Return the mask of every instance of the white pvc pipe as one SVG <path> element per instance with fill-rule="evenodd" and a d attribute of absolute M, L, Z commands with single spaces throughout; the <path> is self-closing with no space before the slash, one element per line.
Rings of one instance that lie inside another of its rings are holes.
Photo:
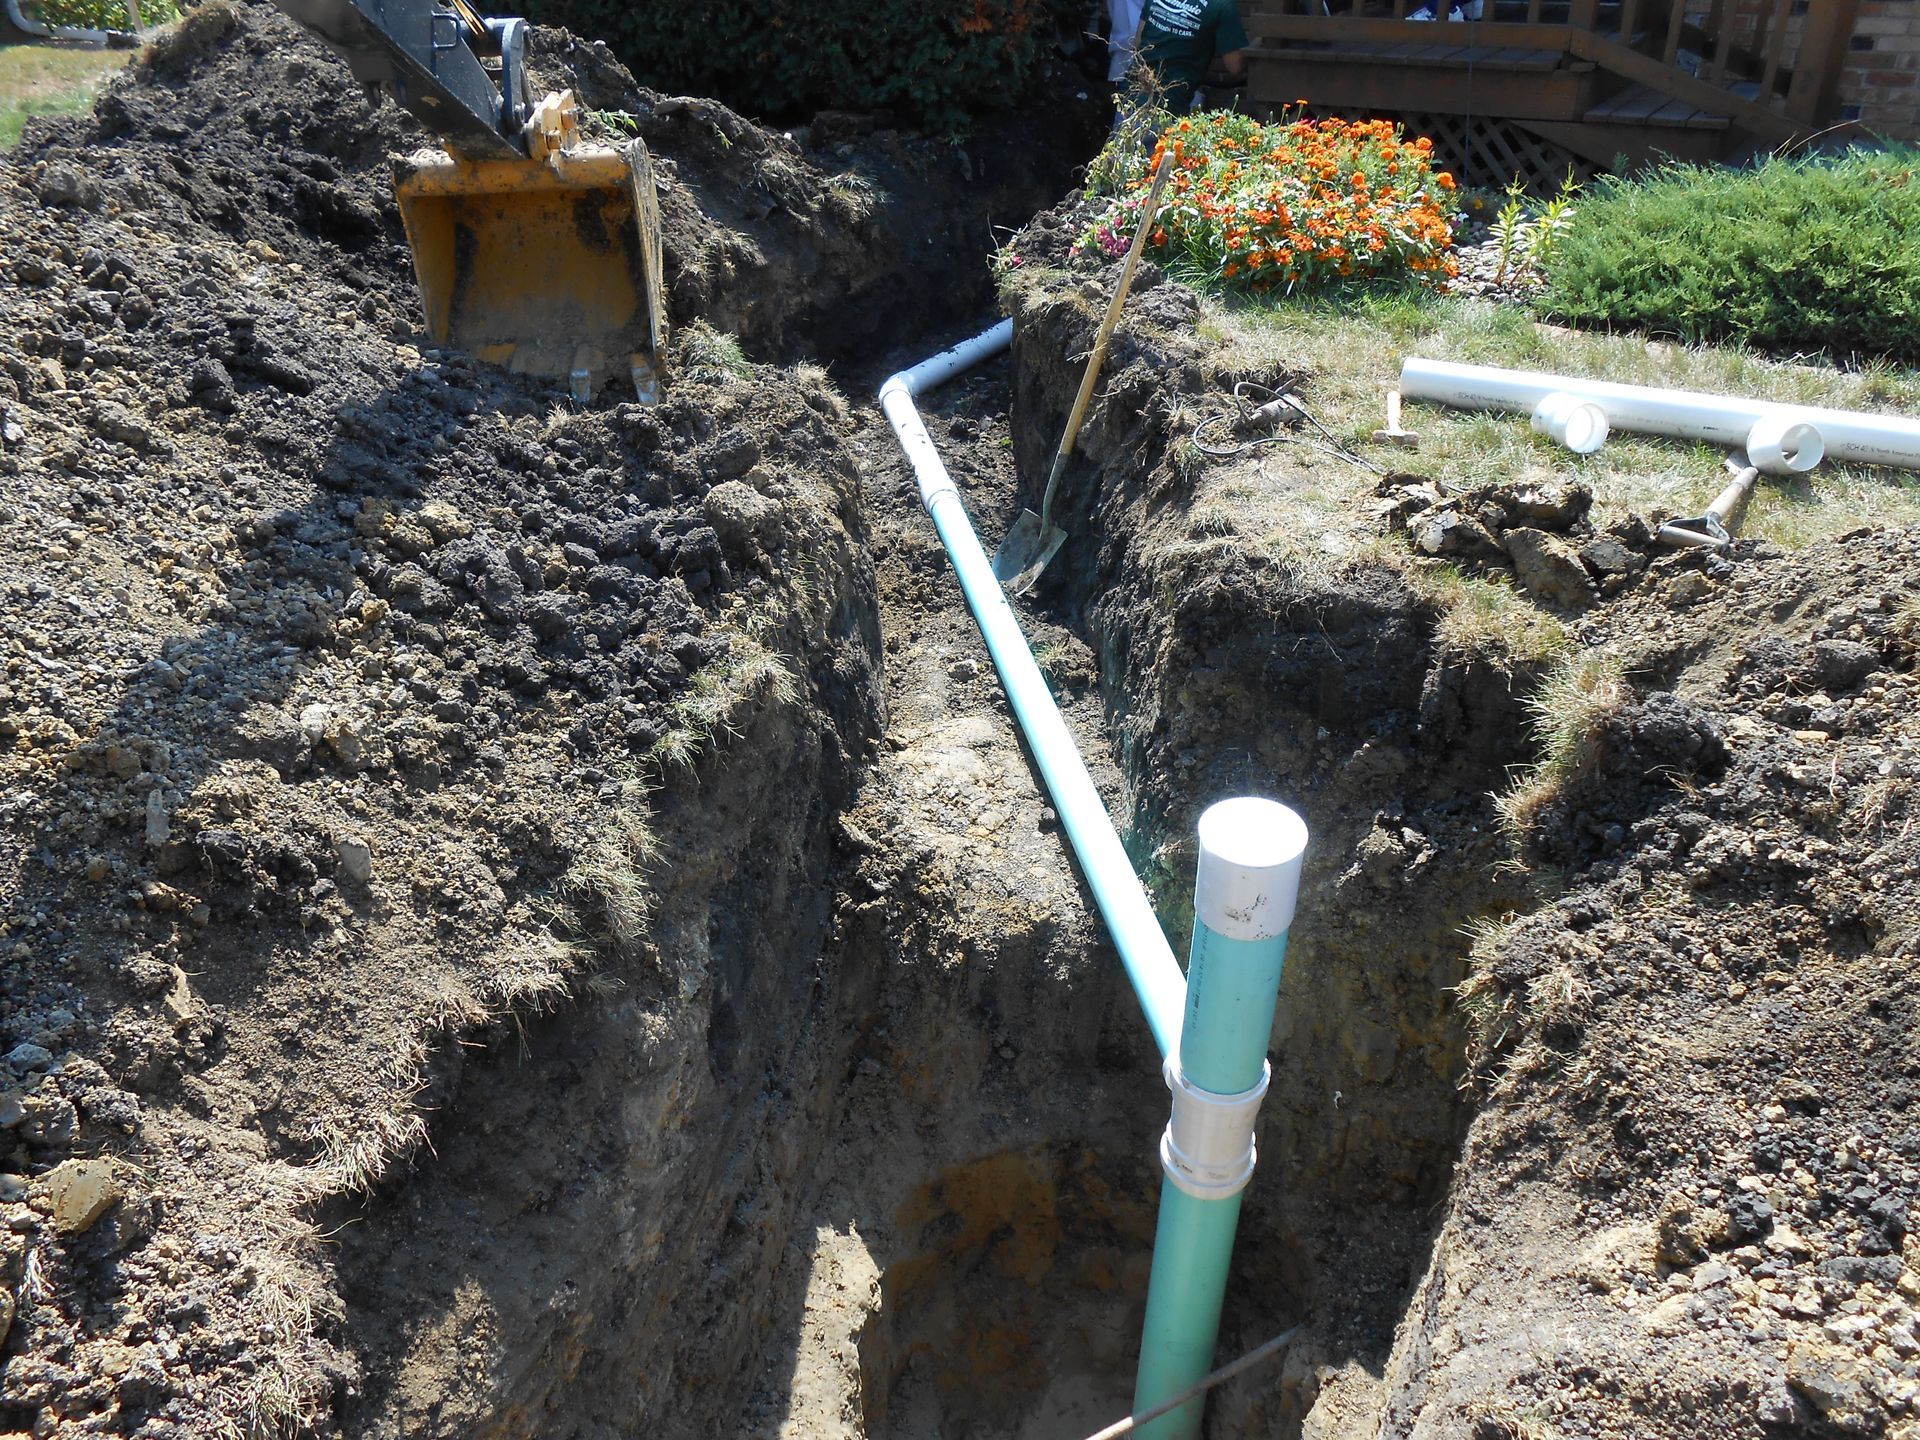
<path fill-rule="evenodd" d="M 1831 458 L 1920 470 L 1920 419 L 1792 405 L 1688 391 L 1623 385 L 1596 380 L 1408 357 L 1403 363 L 1400 386 L 1404 398 L 1432 401 L 1460 408 L 1512 411 L 1530 415 L 1543 398 L 1560 391 L 1600 404 L 1612 428 L 1745 448 L 1757 422 L 1777 417 L 1810 427 Z"/>
<path fill-rule="evenodd" d="M 51 25 L 30 19 L 23 14 L 17 0 L 0 0 L 10 23 L 23 32 L 40 38 L 105 47 L 118 43 L 129 43 L 138 38 L 131 33 L 60 25 Z"/>
<path fill-rule="evenodd" d="M 1010 346 L 1013 321 L 1007 320 L 886 380 L 879 393 L 880 404 L 913 468 L 923 502 L 936 527 L 1078 861 L 1092 891 L 1163 1057 L 1176 1052 L 1186 1000 L 1186 981 L 1008 601 L 973 530 L 956 487 L 913 404 L 915 396 Z"/>

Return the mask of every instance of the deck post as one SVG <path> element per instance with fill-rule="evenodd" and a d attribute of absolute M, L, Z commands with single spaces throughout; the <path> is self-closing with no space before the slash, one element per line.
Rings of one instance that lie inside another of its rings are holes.
<path fill-rule="evenodd" d="M 1786 109 L 1791 117 L 1813 128 L 1828 123 L 1835 111 L 1841 74 L 1858 16 L 1858 0 L 1829 0 L 1821 5 L 1810 6 L 1804 18 L 1802 38 L 1787 95 Z"/>

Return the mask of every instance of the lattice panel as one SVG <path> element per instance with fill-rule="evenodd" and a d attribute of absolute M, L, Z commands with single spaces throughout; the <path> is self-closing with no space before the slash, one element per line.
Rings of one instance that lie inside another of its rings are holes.
<path fill-rule="evenodd" d="M 1383 118 L 1398 120 L 1410 136 L 1426 135 L 1432 139 L 1438 164 L 1454 173 L 1463 185 L 1502 190 L 1518 175 L 1531 193 L 1550 195 L 1559 189 L 1571 166 L 1576 179 L 1584 184 L 1598 172 L 1592 163 L 1557 144 L 1526 129 L 1521 123 L 1494 117 L 1445 115 L 1415 112 L 1389 113 L 1313 108 L 1307 113 L 1348 119 Z"/>

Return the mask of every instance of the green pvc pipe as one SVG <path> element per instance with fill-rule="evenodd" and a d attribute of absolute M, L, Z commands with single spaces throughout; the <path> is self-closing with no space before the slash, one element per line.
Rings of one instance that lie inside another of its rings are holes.
<path fill-rule="evenodd" d="M 1139 1414 L 1188 1388 L 1211 1371 L 1242 1198 L 1239 1192 L 1220 1200 L 1202 1200 L 1185 1192 L 1169 1178 L 1163 1181 L 1133 1412 Z M 1204 1394 L 1133 1431 L 1140 1440 L 1170 1440 L 1198 1435 L 1205 1399 Z"/>
<path fill-rule="evenodd" d="M 1177 1089 L 1173 1118 L 1162 1141 L 1163 1185 L 1134 1413 L 1164 1402 L 1210 1374 L 1243 1190 L 1253 1166 L 1252 1122 L 1266 1083 L 1266 1053 L 1306 839 L 1306 827 L 1292 811 L 1271 801 L 1247 798 L 1221 802 L 1201 817 L 1194 931 L 1187 975 L 1183 978 L 1163 932 L 945 469 L 912 401 L 918 394 L 1009 346 L 1010 320 L 888 379 L 880 391 L 881 407 L 914 468 L 923 503 L 932 517 L 1031 751 Z M 1190 1440 L 1197 1434 L 1204 1401 L 1197 1399 L 1136 1430 L 1152 1440 Z"/>
<path fill-rule="evenodd" d="M 1243 1189 L 1253 1169 L 1252 1123 L 1267 1082 L 1266 1058 L 1306 838 L 1305 826 L 1292 811 L 1271 801 L 1239 798 L 1211 807 L 1200 821 L 1200 855 L 1178 1074 L 1168 1076 L 1175 1089 L 1175 1113 L 1161 1149 L 1165 1172 L 1133 1408 L 1139 1414 L 1186 1390 L 1212 1370 Z M 1204 1401 L 1198 1398 L 1135 1431 L 1146 1440 L 1191 1440 L 1199 1433 Z"/>

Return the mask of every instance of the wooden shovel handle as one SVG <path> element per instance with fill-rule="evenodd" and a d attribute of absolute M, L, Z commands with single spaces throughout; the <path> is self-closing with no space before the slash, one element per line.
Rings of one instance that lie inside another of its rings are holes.
<path fill-rule="evenodd" d="M 1171 146 L 1164 149 L 1115 290 L 1098 333 L 1052 466 L 1041 509 L 1043 526 L 1049 519 L 1054 494 L 1085 417 L 1112 335 L 1115 331 L 1146 239 L 1156 218 L 1162 194 L 1175 162 Z"/>

